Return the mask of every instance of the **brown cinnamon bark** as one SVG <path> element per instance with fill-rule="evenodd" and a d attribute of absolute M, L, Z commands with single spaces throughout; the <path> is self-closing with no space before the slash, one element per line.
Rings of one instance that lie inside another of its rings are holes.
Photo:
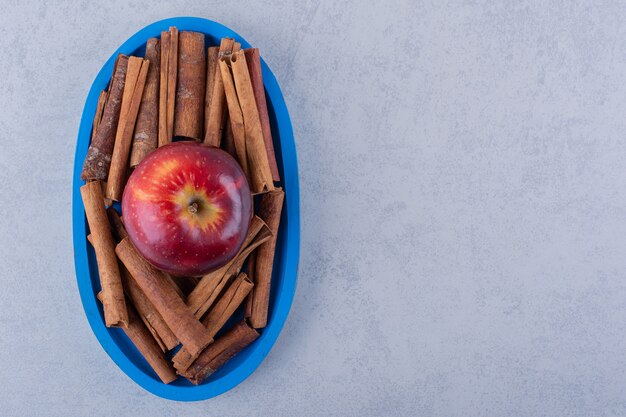
<path fill-rule="evenodd" d="M 170 27 L 168 31 L 161 32 L 161 58 L 159 98 L 159 124 L 158 147 L 162 146 L 172 142 L 173 135 L 177 77 L 178 69 L 178 55 L 179 35 L 178 30 L 174 27 Z"/>
<path fill-rule="evenodd" d="M 108 177 L 105 196 L 109 199 L 116 201 L 120 201 L 129 165 L 128 163 L 133 132 L 143 92 L 148 71 L 149 61 L 136 57 L 129 57 L 128 70 L 124 90 L 120 115 L 111 164 Z"/>
<path fill-rule="evenodd" d="M 161 349 L 144 324 L 133 307 L 128 306 L 129 323 L 128 327 L 123 329 L 127 336 L 137 348 L 160 379 L 166 384 L 170 383 L 178 378 L 171 364 L 165 357 Z M 98 293 L 98 299 L 102 302 L 102 294 Z"/>
<path fill-rule="evenodd" d="M 213 146 L 219 147 L 223 132 L 226 114 L 226 104 L 222 79 L 219 69 L 215 68 L 211 89 L 211 95 L 209 111 L 206 124 L 204 143 Z M 230 53 L 232 53 L 233 47 L 235 43 L 233 39 L 227 38 L 222 38 L 218 53 L 218 58 Z"/>
<path fill-rule="evenodd" d="M 206 349 L 202 353 L 184 373 L 184 376 L 194 384 L 197 385 L 225 364 L 229 360 L 259 337 L 259 333 L 242 321 L 218 339 Z"/>
<path fill-rule="evenodd" d="M 115 244 L 107 217 L 104 205 L 101 185 L 99 181 L 93 181 L 85 184 L 80 188 L 87 219 L 92 237 L 92 242 L 96 256 L 103 296 L 103 307 L 106 327 L 128 327 L 128 315 L 123 292 L 121 278 L 115 253 Z"/>
<path fill-rule="evenodd" d="M 254 280 L 255 287 L 253 293 L 252 306 L 250 318 L 251 325 L 255 328 L 262 328 L 266 326 L 267 322 L 268 309 L 272 274 L 276 242 L 284 198 L 284 192 L 279 187 L 277 189 L 261 196 L 258 206 L 259 215 L 266 223 L 272 232 L 272 236 L 270 240 L 259 247 L 256 256 L 256 262 L 254 274 Z"/>
<path fill-rule="evenodd" d="M 149 153 L 156 149 L 158 142 L 158 117 L 159 95 L 160 59 L 160 41 L 156 38 L 152 38 L 147 41 L 146 48 L 145 59 L 149 61 L 148 71 L 144 91 L 142 97 L 133 138 L 131 155 L 130 160 L 130 166 L 134 167 L 140 163 Z"/>
<path fill-rule="evenodd" d="M 169 63 L 170 48 L 171 40 L 169 31 L 162 31 L 161 36 L 160 72 L 159 97 L 158 133 L 158 146 L 160 147 L 172 142 L 167 129 L 168 125 L 167 120 L 167 107 L 168 85 Z"/>
<path fill-rule="evenodd" d="M 249 72 L 255 99 L 262 128 L 263 138 L 272 177 L 274 181 L 280 181 L 280 177 L 276 160 L 271 131 L 263 81 L 259 50 L 256 48 L 249 48 L 244 51 Z"/>
<path fill-rule="evenodd" d="M 237 155 L 234 142 L 234 137 L 229 117 L 227 117 L 225 126 L 224 131 L 224 135 L 222 139 L 221 148 L 230 154 L 233 158 L 237 159 Z"/>
<path fill-rule="evenodd" d="M 96 110 L 93 123 L 92 130 L 91 141 L 93 142 L 94 139 L 103 114 L 105 103 L 106 105 L 107 91 L 101 91 L 97 104 Z"/>
<path fill-rule="evenodd" d="M 170 350 L 178 345 L 178 341 L 167 325 L 137 285 L 134 279 L 130 278 L 130 273 L 120 260 L 118 264 L 119 269 L 124 291 L 137 310 L 140 317 L 163 351 Z M 115 241 L 118 242 L 127 237 L 127 233 L 119 215 L 113 207 L 108 207 L 106 211 Z M 87 236 L 87 240 L 93 245 L 93 240 L 91 234 Z"/>
<path fill-rule="evenodd" d="M 178 285 L 175 280 L 169 273 L 163 272 L 164 277 L 165 276 L 166 280 L 170 286 L 174 289 L 180 298 L 184 301 L 186 300 L 186 296 Z"/>
<path fill-rule="evenodd" d="M 197 318 L 201 318 L 208 310 L 228 280 L 240 269 L 243 262 L 250 252 L 260 245 L 260 244 L 269 240 L 271 233 L 267 227 L 261 219 L 255 216 L 252 220 L 246 237 L 239 252 L 233 259 L 223 266 L 216 270 L 204 276 L 187 298 L 187 304 Z"/>
<path fill-rule="evenodd" d="M 237 159 L 247 178 L 253 192 L 255 191 L 254 186 L 251 181 L 246 146 L 246 139 L 243 115 L 237 95 L 233 78 L 227 61 L 228 57 L 220 59 L 219 66 L 228 109 L 228 118 L 230 123 L 233 136 L 233 142 Z"/>
<path fill-rule="evenodd" d="M 257 256 L 256 252 L 252 252 L 248 258 L 246 267 L 247 271 L 247 275 L 251 282 L 255 283 L 255 274 L 256 256 Z M 248 318 L 251 316 L 252 312 L 253 295 L 253 291 L 251 291 L 246 298 L 245 306 L 244 311 L 244 318 Z"/>
<path fill-rule="evenodd" d="M 119 215 L 115 209 L 111 206 L 106 209 L 107 216 L 112 229 L 114 240 L 118 242 L 127 237 L 127 233 L 125 228 Z"/>
<path fill-rule="evenodd" d="M 204 97 L 205 93 L 206 69 L 206 60 L 204 44 L 204 34 L 196 32 L 182 31 L 179 35 L 179 56 L 174 123 L 174 136 L 187 138 L 199 141 L 203 140 Z"/>
<path fill-rule="evenodd" d="M 116 252 L 140 288 L 174 334 L 183 345 L 193 356 L 209 344 L 212 340 L 204 326 L 195 318 L 190 310 L 169 283 L 163 272 L 155 268 L 142 258 L 129 240 L 125 238 L 116 246 Z"/>
<path fill-rule="evenodd" d="M 271 235 L 268 228 L 264 227 L 253 242 L 236 256 L 233 261 L 229 265 L 229 267 L 216 284 L 213 291 L 199 307 L 195 314 L 196 317 L 202 317 L 211 307 L 217 298 L 224 286 L 229 282 L 231 278 L 235 276 L 240 272 L 244 262 L 251 253 L 258 247 L 270 239 Z"/>
<path fill-rule="evenodd" d="M 177 77 L 178 73 L 179 43 L 179 33 L 177 27 L 170 27 L 170 48 L 168 70 L 167 102 L 167 129 L 169 142 L 172 142 L 174 125 L 174 117 L 176 94 Z"/>
<path fill-rule="evenodd" d="M 214 85 L 215 85 L 215 77 L 218 66 L 218 62 L 219 46 L 213 46 L 208 48 L 207 49 L 206 82 L 204 110 L 204 127 L 203 131 L 205 136 L 208 129 L 208 123 L 212 97 Z"/>
<path fill-rule="evenodd" d="M 178 340 L 161 316 L 147 298 L 130 274 L 130 272 L 122 265 L 120 268 L 123 279 L 124 288 L 128 296 L 131 300 L 139 315 L 146 326 L 157 342 L 161 346 L 163 351 L 169 351 L 178 345 Z"/>
<path fill-rule="evenodd" d="M 237 96 L 241 109 L 243 115 L 246 139 L 246 150 L 251 180 L 256 193 L 260 193 L 273 190 L 274 188 L 271 170 L 269 165 L 268 156 L 265 146 L 262 129 L 251 80 L 246 61 L 244 51 L 238 51 L 232 55 L 231 60 L 232 73 L 237 92 Z"/>
<path fill-rule="evenodd" d="M 249 279 L 246 273 L 241 272 L 229 287 L 202 322 L 209 331 L 209 333 L 215 335 L 224 325 L 242 303 L 253 287 L 253 283 Z"/>
<path fill-rule="evenodd" d="M 116 61 L 111 82 L 108 91 L 108 96 L 98 128 L 89 148 L 82 168 L 81 179 L 86 180 L 106 180 L 108 175 L 113 151 L 118 123 L 119 120 L 128 62 L 128 57 L 124 55 L 120 54 Z"/>
<path fill-rule="evenodd" d="M 242 303 L 251 290 L 253 286 L 252 282 L 248 279 L 245 273 L 241 273 L 232 283 L 219 299 L 215 306 L 203 321 L 203 323 L 213 338 Z M 186 351 L 183 347 L 173 358 L 174 366 L 178 372 L 184 372 L 191 364 L 195 358 Z"/>
<path fill-rule="evenodd" d="M 247 165 L 251 187 L 254 193 L 263 193 L 274 189 L 273 181 L 263 138 L 261 124 L 244 52 L 239 50 L 230 56 L 226 56 L 220 60 L 220 68 L 224 84 L 238 158 L 243 168 Z M 242 126 L 245 145 L 241 144 Z M 234 90 L 231 86 L 231 78 L 234 85 Z M 241 120 L 238 118 L 241 111 Z"/>

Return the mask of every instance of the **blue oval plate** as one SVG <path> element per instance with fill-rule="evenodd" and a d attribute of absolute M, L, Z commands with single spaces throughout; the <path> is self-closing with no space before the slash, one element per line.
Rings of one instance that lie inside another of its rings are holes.
<path fill-rule="evenodd" d="M 143 56 L 145 44 L 150 37 L 157 37 L 171 26 L 175 26 L 180 30 L 198 31 L 205 34 L 209 43 L 217 46 L 221 38 L 230 37 L 241 43 L 243 49 L 251 45 L 238 34 L 222 25 L 206 19 L 191 17 L 180 17 L 158 21 L 142 29 L 121 45 L 100 70 L 90 89 L 84 108 L 80 124 L 74 163 L 73 184 L 73 233 L 76 275 L 80 294 L 85 312 L 92 330 L 104 349 L 124 373 L 146 390 L 163 398 L 182 401 L 194 401 L 208 399 L 226 392 L 247 378 L 260 364 L 267 355 L 275 342 L 284 324 L 292 302 L 296 286 L 299 251 L 299 187 L 296 152 L 291 122 L 279 85 L 265 62 L 261 60 L 262 70 L 275 149 L 286 197 L 277 244 L 268 324 L 256 341 L 232 359 L 200 385 L 196 386 L 181 378 L 169 385 L 163 384 L 123 332 L 119 329 L 105 327 L 102 309 L 95 296 L 100 289 L 95 254 L 86 241 L 87 225 L 79 189 L 83 182 L 80 177 L 83 162 L 89 145 L 91 130 L 99 93 L 106 88 L 112 73 L 115 57 L 120 53 Z"/>

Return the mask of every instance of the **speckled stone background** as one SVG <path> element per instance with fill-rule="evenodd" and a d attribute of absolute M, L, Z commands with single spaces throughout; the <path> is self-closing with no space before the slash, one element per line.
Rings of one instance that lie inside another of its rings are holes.
<path fill-rule="evenodd" d="M 626 6 L 620 1 L 413 2 L 306 1 L 302 2 L 114 1 L 32 2 L 0 0 L 0 279 L 0 416 L 8 416 L 491 416 L 626 416 Z M 301 174 L 302 234 L 299 284 L 290 317 L 270 356 L 250 378 L 233 390 L 211 401 L 180 404 L 160 399 L 139 388 L 117 368 L 98 344 L 83 313 L 75 281 L 71 236 L 70 183 L 76 132 L 87 91 L 100 66 L 118 45 L 142 27 L 160 18 L 194 14 L 230 25 L 259 48 L 281 84 L 294 124 Z"/>

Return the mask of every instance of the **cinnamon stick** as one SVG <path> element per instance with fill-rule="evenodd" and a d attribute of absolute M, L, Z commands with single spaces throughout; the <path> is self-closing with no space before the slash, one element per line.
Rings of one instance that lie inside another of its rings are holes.
<path fill-rule="evenodd" d="M 219 280 L 220 281 L 215 280 L 213 283 L 217 282 L 212 292 L 208 296 L 195 313 L 195 317 L 202 317 L 211 307 L 223 288 L 230 279 L 239 273 L 247 257 L 258 247 L 270 239 L 271 235 L 266 227 L 264 231 L 260 232 L 255 241 L 238 254 L 231 263 L 229 267 Z"/>
<path fill-rule="evenodd" d="M 227 291 L 223 294 L 207 316 L 202 322 L 209 331 L 209 333 L 215 335 L 224 325 L 242 303 L 253 287 L 252 281 L 248 278 L 246 273 L 241 272 L 229 287 Z"/>
<path fill-rule="evenodd" d="M 129 57 L 128 70 L 126 78 L 122 103 L 111 164 L 108 177 L 105 196 L 109 199 L 116 201 L 120 201 L 127 172 L 129 156 L 133 132 L 146 80 L 149 65 L 149 61 L 136 57 Z"/>
<path fill-rule="evenodd" d="M 123 292 L 121 278 L 115 253 L 115 244 L 105 209 L 100 181 L 93 181 L 85 184 L 80 189 L 87 219 L 92 237 L 92 243 L 95 251 L 103 297 L 103 307 L 106 327 L 128 327 L 128 315 Z"/>
<path fill-rule="evenodd" d="M 168 31 L 161 32 L 161 47 L 159 105 L 159 124 L 158 147 L 162 146 L 172 142 L 174 123 L 174 116 L 178 67 L 178 56 L 179 34 L 177 28 L 171 26 Z"/>
<path fill-rule="evenodd" d="M 237 153 L 240 158 L 240 163 L 247 163 L 250 181 L 254 193 L 260 193 L 272 191 L 274 187 L 258 111 L 244 52 L 239 50 L 230 56 L 226 56 L 220 60 L 220 67 L 224 83 L 229 109 L 234 108 L 238 119 L 239 115 L 235 108 L 239 107 L 243 121 L 243 127 L 245 139 L 245 146 L 238 148 L 241 142 L 241 138 L 237 139 L 241 132 L 240 120 L 234 118 L 232 112 L 230 113 Z M 233 94 L 233 89 L 227 87 L 230 83 L 231 76 L 237 93 Z M 245 151 L 245 160 L 240 156 Z"/>
<path fill-rule="evenodd" d="M 249 48 L 244 51 L 247 64 L 260 120 L 264 143 L 271 172 L 273 181 L 280 181 L 280 177 L 276 160 L 272 138 L 265 92 L 263 81 L 259 49 L 257 48 Z"/>
<path fill-rule="evenodd" d="M 204 110 L 204 127 L 203 131 L 205 135 L 208 129 L 208 123 L 212 96 L 215 83 L 215 77 L 218 66 L 218 62 L 219 46 L 213 46 L 208 48 L 207 47 L 206 72 L 206 82 Z"/>
<path fill-rule="evenodd" d="M 167 119 L 167 104 L 168 82 L 170 46 L 170 31 L 162 31 L 161 34 L 160 74 L 159 95 L 158 135 L 158 146 L 160 147 L 171 142 L 167 127 L 168 127 Z"/>
<path fill-rule="evenodd" d="M 112 229 L 114 239 L 117 243 L 128 236 L 125 228 L 119 215 L 113 206 L 109 206 L 106 210 L 107 216 Z"/>
<path fill-rule="evenodd" d="M 164 276 L 165 277 L 167 282 L 176 292 L 180 298 L 184 301 L 185 301 L 186 297 L 185 295 L 174 279 L 169 273 L 162 271 Z"/>
<path fill-rule="evenodd" d="M 209 344 L 212 340 L 207 331 L 197 319 L 169 283 L 163 272 L 155 268 L 142 258 L 129 240 L 125 238 L 116 246 L 116 252 L 140 288 L 174 334 L 183 345 L 193 356 Z"/>
<path fill-rule="evenodd" d="M 253 286 L 252 282 L 248 279 L 245 273 L 240 273 L 220 298 L 216 305 L 202 322 L 205 327 L 213 338 L 242 303 L 251 290 Z M 195 358 L 186 351 L 183 347 L 173 358 L 174 366 L 178 372 L 184 372 L 191 364 Z"/>
<path fill-rule="evenodd" d="M 140 163 L 149 153 L 156 149 L 158 142 L 158 117 L 160 62 L 160 41 L 156 38 L 151 38 L 147 41 L 146 48 L 145 59 L 149 61 L 148 71 L 144 91 L 142 97 L 133 138 L 131 155 L 130 160 L 130 166 L 134 167 Z"/>
<path fill-rule="evenodd" d="M 168 69 L 167 102 L 167 129 L 169 142 L 171 142 L 173 137 L 174 117 L 176 94 L 176 90 L 178 69 L 179 47 L 179 33 L 177 27 L 169 27 L 170 35 L 170 48 Z"/>
<path fill-rule="evenodd" d="M 124 55 L 120 54 L 116 60 L 112 78 L 108 91 L 108 98 L 106 101 L 101 120 L 95 135 L 89 147 L 83 166 L 81 175 L 81 179 L 86 180 L 106 180 L 108 174 L 115 141 L 116 131 L 119 119 L 128 61 L 128 57 Z"/>
<path fill-rule="evenodd" d="M 203 138 L 204 99 L 205 93 L 206 69 L 206 60 L 204 44 L 204 34 L 190 31 L 182 31 L 179 35 L 179 56 L 174 121 L 174 136 L 189 138 L 200 142 Z"/>
<path fill-rule="evenodd" d="M 103 90 L 100 94 L 98 100 L 92 128 L 91 142 L 93 142 L 97 130 L 101 120 L 107 96 L 107 92 Z"/>
<path fill-rule="evenodd" d="M 118 263 L 124 291 L 138 312 L 140 317 L 160 347 L 164 352 L 172 349 L 178 345 L 178 340 L 149 301 L 145 296 L 132 277 L 130 277 L 130 273 L 121 261 Z M 93 240 L 90 233 L 86 238 L 93 246 Z"/>
<path fill-rule="evenodd" d="M 236 325 L 229 331 L 224 334 L 200 354 L 190 367 L 185 371 L 183 375 L 194 384 L 197 385 L 225 364 L 229 360 L 259 337 L 259 333 L 242 321 Z"/>
<path fill-rule="evenodd" d="M 171 364 L 165 357 L 159 346 L 139 317 L 138 314 L 132 306 L 128 306 L 129 326 L 123 329 L 127 336 L 137 348 L 144 358 L 164 384 L 169 384 L 178 378 Z M 97 298 L 102 301 L 102 294 L 100 293 Z"/>
<path fill-rule="evenodd" d="M 122 274 L 125 291 L 132 302 L 142 320 L 159 345 L 162 346 L 162 350 L 169 351 L 178 345 L 178 340 L 169 327 L 145 295 L 136 282 L 130 275 L 130 272 L 122 265 L 120 269 Z"/>
<path fill-rule="evenodd" d="M 255 283 L 255 279 L 254 275 L 255 273 L 256 257 L 256 252 L 252 252 L 248 258 L 246 267 L 247 271 L 247 275 L 251 282 Z M 251 316 L 252 312 L 253 294 L 253 290 L 247 295 L 244 311 L 244 318 L 248 318 Z"/>
<path fill-rule="evenodd" d="M 226 99 L 224 93 L 224 88 L 221 75 L 219 69 L 215 68 L 213 78 L 211 85 L 211 94 L 209 112 L 207 116 L 204 143 L 213 146 L 219 147 L 225 122 L 226 112 Z M 233 39 L 227 38 L 222 38 L 218 53 L 218 58 L 230 53 L 232 53 L 233 47 L 235 43 Z"/>
<path fill-rule="evenodd" d="M 251 325 L 255 328 L 262 328 L 266 326 L 267 322 L 268 309 L 274 256 L 284 197 L 284 192 L 279 187 L 277 189 L 261 196 L 258 204 L 259 216 L 266 222 L 272 233 L 272 237 L 265 243 L 259 247 L 256 256 L 256 262 L 254 274 L 254 282 L 255 286 L 252 298 L 252 306 L 250 318 Z"/>
<path fill-rule="evenodd" d="M 128 236 L 124 225 L 121 218 L 115 209 L 111 206 L 107 208 L 107 215 L 112 228 L 113 233 L 115 240 L 119 243 L 123 239 Z M 185 301 L 186 296 L 175 280 L 174 280 L 170 274 L 163 272 L 167 282 L 177 293 Z"/>
<path fill-rule="evenodd" d="M 243 114 L 246 139 L 246 150 L 250 173 L 250 176 L 256 192 L 260 193 L 274 189 L 273 181 L 266 149 L 258 110 L 250 76 L 244 52 L 240 51 L 232 54 L 231 61 L 232 73 L 237 93 L 237 97 Z"/>
<path fill-rule="evenodd" d="M 202 278 L 191 293 L 187 296 L 187 304 L 197 318 L 201 318 L 208 310 L 227 281 L 232 276 L 229 271 L 233 272 L 240 268 L 243 262 L 249 253 L 265 241 L 269 240 L 270 234 L 269 229 L 259 217 L 255 216 L 252 220 L 246 237 L 238 254 L 226 264 L 218 269 L 202 277 Z"/>
<path fill-rule="evenodd" d="M 246 148 L 246 139 L 243 115 L 237 95 L 233 78 L 227 63 L 223 58 L 219 61 L 220 72 L 228 109 L 228 116 L 233 137 L 233 142 L 237 159 L 249 182 L 253 192 L 255 191 L 254 186 L 251 181 Z"/>
<path fill-rule="evenodd" d="M 237 155 L 234 142 L 234 138 L 231 124 L 229 116 L 228 118 L 227 116 L 224 130 L 224 134 L 221 145 L 221 148 L 230 154 L 233 158 L 237 159 Z"/>

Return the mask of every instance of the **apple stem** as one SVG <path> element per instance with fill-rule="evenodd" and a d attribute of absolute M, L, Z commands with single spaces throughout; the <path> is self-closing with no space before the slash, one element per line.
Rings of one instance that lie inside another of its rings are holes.
<path fill-rule="evenodd" d="M 197 213 L 198 209 L 198 205 L 195 201 L 188 206 L 188 209 L 190 213 Z"/>

